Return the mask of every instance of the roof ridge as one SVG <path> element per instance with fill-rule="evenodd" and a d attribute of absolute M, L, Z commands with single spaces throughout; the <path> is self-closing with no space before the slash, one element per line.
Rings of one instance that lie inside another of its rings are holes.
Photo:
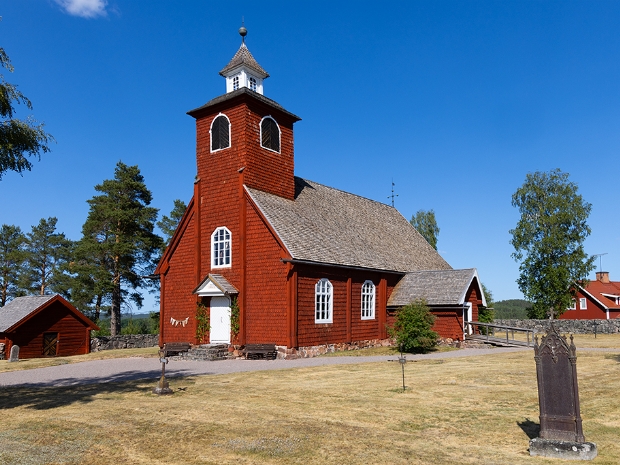
<path fill-rule="evenodd" d="M 392 208 L 397 211 L 397 209 L 388 204 L 353 193 L 346 191 L 311 180 L 297 176 L 294 177 L 303 181 L 313 183 L 331 190 L 337 191 L 349 195 L 365 200 L 376 203 L 380 205 L 388 208 Z"/>

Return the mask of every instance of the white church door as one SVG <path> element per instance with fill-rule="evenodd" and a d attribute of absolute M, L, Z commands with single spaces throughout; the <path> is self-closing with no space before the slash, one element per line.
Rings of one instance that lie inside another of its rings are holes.
<path fill-rule="evenodd" d="M 231 323 L 231 317 L 230 302 L 229 298 L 224 296 L 225 297 L 212 297 L 210 305 L 210 343 L 230 343 Z"/>

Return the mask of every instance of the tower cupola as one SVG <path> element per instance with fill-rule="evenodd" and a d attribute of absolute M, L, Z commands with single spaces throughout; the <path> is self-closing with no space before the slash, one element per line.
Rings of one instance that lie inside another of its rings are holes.
<path fill-rule="evenodd" d="M 245 43 L 245 37 L 247 34 L 247 29 L 243 26 L 238 30 L 242 38 L 242 43 L 238 51 L 227 65 L 221 70 L 219 74 L 226 78 L 226 94 L 244 87 L 263 95 L 263 82 L 269 75 L 258 63 L 254 58 L 248 49 Z"/>

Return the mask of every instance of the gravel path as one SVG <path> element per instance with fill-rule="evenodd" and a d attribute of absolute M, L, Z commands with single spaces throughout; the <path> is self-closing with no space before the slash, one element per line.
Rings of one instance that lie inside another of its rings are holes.
<path fill-rule="evenodd" d="M 156 382 L 161 372 L 161 364 L 157 358 L 140 358 L 136 357 L 91 361 L 41 368 L 0 373 L 0 386 L 69 386 L 126 381 L 141 379 L 151 379 Z M 189 361 L 170 361 L 166 367 L 166 378 L 186 376 L 227 374 L 232 373 L 344 364 L 354 364 L 372 362 L 397 361 L 397 356 L 344 356 L 342 357 L 321 357 L 292 360 L 232 360 L 195 362 Z M 493 348 L 491 349 L 467 349 L 420 355 L 407 355 L 408 361 L 462 357 L 513 352 L 528 349 L 516 348 Z"/>

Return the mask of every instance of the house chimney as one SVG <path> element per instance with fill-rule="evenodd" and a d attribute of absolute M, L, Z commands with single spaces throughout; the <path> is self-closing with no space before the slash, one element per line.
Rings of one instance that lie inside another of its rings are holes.
<path fill-rule="evenodd" d="M 600 272 L 596 272 L 596 277 L 597 281 L 599 281 L 603 283 L 608 283 L 610 282 L 609 277 L 609 272 L 603 271 L 598 271 Z"/>

